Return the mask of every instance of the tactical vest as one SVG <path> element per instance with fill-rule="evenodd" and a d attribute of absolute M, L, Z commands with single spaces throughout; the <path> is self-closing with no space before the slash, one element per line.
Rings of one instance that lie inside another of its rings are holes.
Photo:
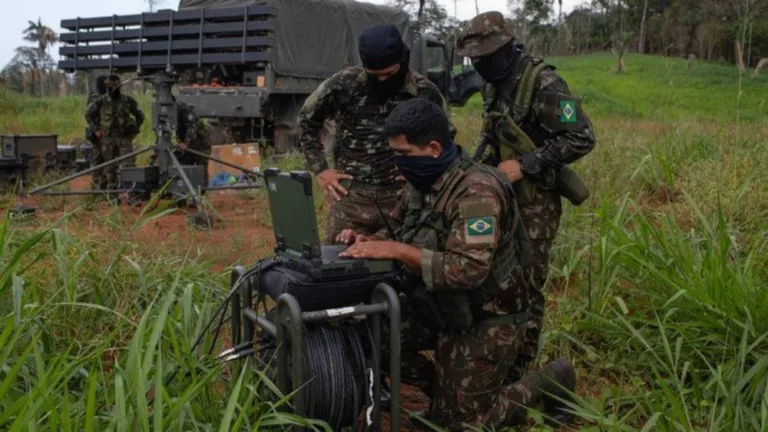
<path fill-rule="evenodd" d="M 136 124 L 132 116 L 128 100 L 123 97 L 117 100 L 112 100 L 105 96 L 102 99 L 99 113 L 100 115 L 100 127 L 105 136 L 118 137 L 122 137 L 131 132 L 129 126 L 136 130 Z"/>
<path fill-rule="evenodd" d="M 457 331 L 469 330 L 474 322 L 490 318 L 490 314 L 482 310 L 483 305 L 501 291 L 501 285 L 513 271 L 528 264 L 531 257 L 531 252 L 528 238 L 520 217 L 514 191 L 508 180 L 494 168 L 474 162 L 466 153 L 461 152 L 459 169 L 446 185 L 437 202 L 431 209 L 424 209 L 423 204 L 423 194 L 411 186 L 407 186 L 411 197 L 403 225 L 396 234 L 399 241 L 438 252 L 444 252 L 451 228 L 445 214 L 449 201 L 456 189 L 469 174 L 478 170 L 496 178 L 503 187 L 509 205 L 506 210 L 511 213 L 505 222 L 511 224 L 511 229 L 505 230 L 498 247 L 488 276 L 481 286 L 469 293 L 455 292 L 426 293 L 424 288 L 416 294 L 416 301 L 429 306 L 433 310 L 425 311 L 433 318 L 433 322 L 440 330 Z M 512 322 L 520 321 L 521 313 L 506 317 Z"/>
<path fill-rule="evenodd" d="M 496 163 L 521 157 L 525 154 L 535 151 L 536 145 L 519 125 L 528 119 L 535 91 L 536 80 L 545 69 L 553 67 L 536 58 L 524 59 L 525 65 L 520 80 L 515 84 L 513 104 L 509 107 L 500 93 L 510 89 L 498 89 L 486 83 L 485 93 L 487 97 L 482 131 L 485 138 L 495 137 L 492 147 L 496 153 Z M 550 170 L 544 173 L 541 179 L 537 182 L 529 178 L 524 178 L 513 185 L 520 205 L 532 203 L 538 189 L 554 190 L 575 205 L 579 205 L 589 197 L 590 191 L 578 175 L 566 165 L 557 172 Z"/>

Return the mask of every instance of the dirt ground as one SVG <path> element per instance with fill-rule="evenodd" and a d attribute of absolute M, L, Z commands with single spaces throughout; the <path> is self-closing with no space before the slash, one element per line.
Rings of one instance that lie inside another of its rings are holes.
<path fill-rule="evenodd" d="M 122 204 L 113 207 L 103 200 L 96 200 L 92 205 L 86 205 L 86 201 L 94 198 L 82 196 L 34 196 L 24 199 L 17 198 L 16 204 L 35 207 L 34 225 L 47 225 L 61 220 L 59 227 L 83 240 L 96 240 L 121 239 L 134 243 L 136 252 L 148 256 L 165 255 L 184 257 L 212 265 L 212 271 L 220 272 L 235 264 L 250 265 L 271 252 L 274 242 L 268 209 L 265 202 L 244 191 L 213 191 L 205 195 L 213 210 L 214 224 L 212 230 L 196 230 L 187 224 L 187 217 L 198 210 L 193 208 L 177 207 L 172 213 L 161 216 L 137 228 L 133 228 L 149 204 L 145 201 L 133 206 Z M 90 176 L 84 176 L 69 183 L 69 190 L 88 190 L 90 185 Z M 171 200 L 159 205 L 172 205 Z"/>

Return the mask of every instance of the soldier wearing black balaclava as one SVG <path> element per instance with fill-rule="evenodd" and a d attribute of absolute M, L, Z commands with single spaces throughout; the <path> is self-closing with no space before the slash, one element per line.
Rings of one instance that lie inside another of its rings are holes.
<path fill-rule="evenodd" d="M 103 161 L 103 158 L 101 154 L 101 148 L 100 141 L 95 134 L 96 131 L 91 129 L 91 127 L 87 125 L 85 129 L 85 139 L 92 144 L 92 155 L 91 160 L 92 166 L 96 164 L 93 162 L 99 160 Z M 106 94 L 107 90 L 106 83 L 107 76 L 101 75 L 96 78 L 95 89 L 89 93 L 86 105 L 86 109 L 93 102 L 102 96 Z M 87 116 L 86 119 L 86 124 L 87 123 Z"/>
<path fill-rule="evenodd" d="M 344 228 L 352 228 L 358 232 L 372 234 L 385 226 L 376 203 L 386 215 L 393 209 L 403 182 L 395 162 L 394 155 L 381 131 L 384 121 L 394 108 L 404 101 L 421 96 L 438 105 L 448 114 L 448 106 L 438 88 L 431 81 L 409 68 L 410 52 L 395 25 L 377 25 L 364 29 L 359 39 L 359 53 L 362 65 L 345 68 L 324 81 L 307 99 L 298 116 L 299 141 L 306 158 L 308 169 L 313 172 L 330 205 L 330 215 L 326 232 L 326 240 L 329 244 Z M 322 142 L 323 129 L 327 120 L 335 121 L 334 168 L 329 167 Z"/>
<path fill-rule="evenodd" d="M 561 196 L 578 205 L 589 196 L 589 191 L 568 165 L 582 158 L 594 148 L 596 141 L 591 122 L 582 108 L 580 99 L 572 94 L 564 80 L 554 72 L 555 68 L 538 59 L 526 54 L 515 38 L 512 24 L 498 12 L 486 12 L 472 19 L 457 39 L 457 54 L 471 59 L 475 69 L 486 82 L 484 93 L 486 100 L 481 142 L 476 158 L 499 168 L 515 184 L 523 222 L 527 229 L 533 252 L 531 265 L 524 269 L 525 278 L 533 281 L 530 291 L 530 318 L 526 324 L 524 345 L 508 380 L 513 382 L 519 379 L 537 356 L 545 303 L 543 290 L 547 277 L 550 251 L 558 230 L 562 211 Z"/>
<path fill-rule="evenodd" d="M 87 107 L 86 116 L 89 127 L 100 142 L 100 160 L 94 160 L 93 164 L 99 164 L 129 153 L 133 151 L 132 141 L 138 134 L 145 119 L 144 115 L 135 99 L 128 95 L 123 95 L 120 89 L 121 85 L 120 78 L 112 74 L 106 81 L 106 93 L 95 100 Z M 118 175 L 117 166 L 111 165 L 95 173 L 93 177 L 93 188 L 100 190 L 118 188 Z M 130 158 L 119 166 L 128 167 L 135 166 L 135 158 Z"/>

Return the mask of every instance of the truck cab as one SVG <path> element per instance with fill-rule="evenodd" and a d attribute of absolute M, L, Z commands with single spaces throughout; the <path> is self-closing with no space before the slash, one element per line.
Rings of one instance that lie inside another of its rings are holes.
<path fill-rule="evenodd" d="M 483 84 L 483 80 L 471 65 L 468 59 L 464 58 L 463 65 L 455 65 L 455 51 L 453 45 L 445 43 L 433 35 L 427 35 L 426 40 L 426 60 L 427 64 L 426 73 L 428 78 L 436 84 L 451 105 L 458 106 L 464 106 L 472 95 L 481 91 Z"/>

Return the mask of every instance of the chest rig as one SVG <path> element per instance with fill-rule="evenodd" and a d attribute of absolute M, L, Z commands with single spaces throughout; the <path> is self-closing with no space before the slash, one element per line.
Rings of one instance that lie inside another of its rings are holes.
<path fill-rule="evenodd" d="M 341 122 L 346 126 L 338 129 L 342 134 L 342 138 L 346 140 L 351 149 L 364 146 L 371 147 L 377 151 L 389 152 L 388 143 L 380 131 L 384 120 L 394 109 L 402 101 L 412 98 L 410 94 L 400 91 L 395 94 L 384 103 L 376 103 L 368 96 L 365 87 L 366 75 L 363 71 L 357 78 L 355 88 L 349 96 L 347 101 L 343 104 L 341 112 Z"/>
<path fill-rule="evenodd" d="M 129 125 L 135 125 L 130 112 L 128 101 L 122 97 L 116 101 L 104 96 L 101 100 L 100 110 L 99 112 L 101 129 L 106 136 L 113 136 L 118 137 L 125 134 Z"/>
<path fill-rule="evenodd" d="M 512 185 L 494 168 L 474 162 L 463 150 L 459 160 L 459 165 L 438 196 L 429 197 L 409 185 L 407 186 L 410 198 L 403 225 L 395 234 L 400 241 L 437 252 L 445 252 L 447 239 L 450 235 L 451 227 L 446 214 L 448 205 L 452 202 L 459 186 L 469 174 L 478 170 L 493 176 L 502 185 L 508 202 L 506 218 L 499 220 L 502 234 L 489 274 L 480 287 L 470 292 L 451 292 L 427 293 L 422 281 L 416 282 L 416 276 L 412 275 L 412 283 L 417 283 L 421 286 L 415 290 L 415 299 L 426 304 L 430 308 L 429 313 L 440 330 L 455 331 L 469 330 L 474 322 L 489 318 L 491 314 L 483 310 L 483 305 L 499 293 L 510 273 L 518 268 L 528 265 L 531 252 L 528 238 L 521 220 Z"/>

